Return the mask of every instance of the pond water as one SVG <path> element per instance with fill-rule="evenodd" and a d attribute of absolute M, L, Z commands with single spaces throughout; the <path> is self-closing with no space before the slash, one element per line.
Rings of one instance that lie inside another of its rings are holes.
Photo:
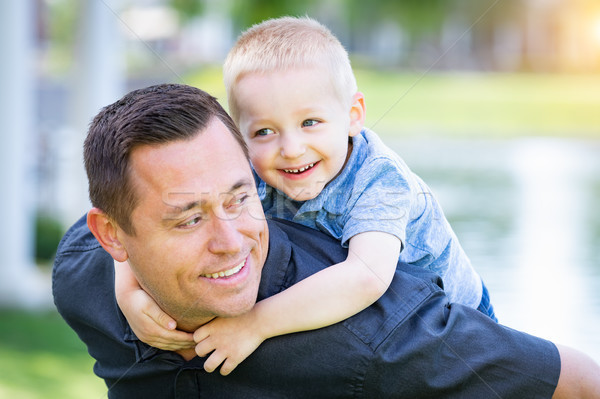
<path fill-rule="evenodd" d="M 529 138 L 497 141 L 425 140 L 399 140 L 384 138 L 385 142 L 405 159 L 409 166 L 428 183 L 441 203 L 446 215 L 475 267 L 484 279 L 490 291 L 491 299 L 500 322 L 514 328 L 580 349 L 600 362 L 600 203 L 600 141 L 582 141 L 563 139 Z"/>

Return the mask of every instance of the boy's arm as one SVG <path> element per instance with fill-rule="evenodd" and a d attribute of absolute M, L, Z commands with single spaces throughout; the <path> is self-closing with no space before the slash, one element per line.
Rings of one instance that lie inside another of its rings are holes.
<path fill-rule="evenodd" d="M 343 262 L 328 267 L 298 283 L 279 294 L 258 303 L 256 313 L 264 321 L 270 321 L 271 325 L 264 325 L 263 330 L 273 336 L 319 328 L 339 322 L 359 312 L 372 304 L 387 290 L 396 270 L 401 244 L 398 238 L 389 234 L 375 231 L 358 234 L 349 240 L 348 258 Z"/>
<path fill-rule="evenodd" d="M 205 369 L 211 373 L 222 363 L 221 374 L 228 374 L 266 339 L 275 336 L 295 332 L 315 329 L 339 322 L 361 311 L 377 300 L 387 289 L 394 275 L 401 246 L 400 240 L 392 235 L 380 232 L 366 232 L 357 235 L 350 239 L 348 256 L 345 261 L 326 268 L 307 278 L 278 294 L 257 303 L 250 312 L 235 318 L 218 318 L 199 328 L 193 336 L 198 343 L 196 351 L 199 356 L 204 356 L 214 350 L 213 354 L 205 361 Z"/>
<path fill-rule="evenodd" d="M 193 335 L 176 329 L 176 321 L 164 312 L 156 303 L 140 286 L 129 266 L 128 262 L 115 262 L 115 295 L 118 304 L 138 339 L 150 345 L 160 349 L 174 351 L 194 347 Z"/>

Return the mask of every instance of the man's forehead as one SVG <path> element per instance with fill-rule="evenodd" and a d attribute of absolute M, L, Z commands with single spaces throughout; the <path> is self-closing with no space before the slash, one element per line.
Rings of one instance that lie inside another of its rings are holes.
<path fill-rule="evenodd" d="M 205 204 L 223 201 L 240 187 L 254 187 L 255 183 L 249 164 L 240 146 L 225 126 L 217 119 L 202 132 L 189 140 L 177 140 L 166 143 L 141 146 L 131 153 L 131 176 L 141 203 L 145 202 L 161 208 L 161 212 L 180 213 L 196 207 L 201 207 Z"/>

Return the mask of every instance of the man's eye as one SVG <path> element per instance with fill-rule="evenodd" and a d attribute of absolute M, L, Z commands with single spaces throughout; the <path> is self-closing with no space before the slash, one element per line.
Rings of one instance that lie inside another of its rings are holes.
<path fill-rule="evenodd" d="M 318 120 L 312 119 L 307 119 L 302 122 L 302 127 L 311 127 L 316 125 L 320 122 Z"/>
<path fill-rule="evenodd" d="M 190 227 L 194 226 L 198 224 L 202 221 L 202 216 L 199 215 L 187 220 L 179 225 L 179 227 L 184 227 L 182 228 Z"/>
<path fill-rule="evenodd" d="M 261 129 L 257 131 L 256 130 L 255 136 L 265 136 L 269 135 L 274 134 L 274 131 L 272 129 L 266 128 L 265 129 Z"/>
<path fill-rule="evenodd" d="M 244 204 L 249 197 L 246 193 L 235 196 L 229 204 L 229 207 L 234 207 L 234 208 L 240 205 Z"/>

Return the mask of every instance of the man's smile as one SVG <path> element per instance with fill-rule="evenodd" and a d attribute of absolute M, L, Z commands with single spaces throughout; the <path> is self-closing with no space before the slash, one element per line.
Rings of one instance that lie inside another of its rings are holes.
<path fill-rule="evenodd" d="M 225 277 L 229 277 L 238 273 L 239 273 L 246 263 L 246 259 L 244 259 L 241 263 L 234 267 L 230 269 L 214 273 L 206 274 L 202 274 L 201 277 L 216 279 Z"/>

